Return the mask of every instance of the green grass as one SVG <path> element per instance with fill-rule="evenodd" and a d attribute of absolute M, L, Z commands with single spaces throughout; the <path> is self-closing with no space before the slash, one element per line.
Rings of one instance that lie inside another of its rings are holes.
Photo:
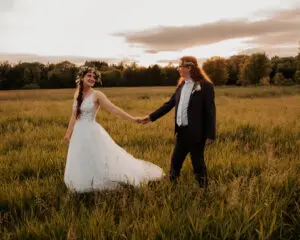
<path fill-rule="evenodd" d="M 218 139 L 215 144 L 207 148 L 205 153 L 210 183 L 208 192 L 203 195 L 195 185 L 190 158 L 186 159 L 178 187 L 173 188 L 167 179 L 138 189 L 126 186 L 114 191 L 107 191 L 85 194 L 72 194 L 66 188 L 63 181 L 65 163 L 68 146 L 63 140 L 71 112 L 73 90 L 40 90 L 6 91 L 0 92 L 0 230 L 0 239 L 300 239 L 300 87 L 254 87 L 240 88 L 216 87 L 216 94 Z M 108 114 L 100 109 L 96 119 L 121 146 L 138 158 L 148 160 L 160 166 L 168 173 L 174 141 L 173 132 L 173 122 L 174 110 L 162 119 L 148 125 L 137 125 Z M 175 89 L 169 87 L 151 88 L 120 88 L 102 89 L 113 102 L 135 116 L 146 115 L 161 105 Z"/>

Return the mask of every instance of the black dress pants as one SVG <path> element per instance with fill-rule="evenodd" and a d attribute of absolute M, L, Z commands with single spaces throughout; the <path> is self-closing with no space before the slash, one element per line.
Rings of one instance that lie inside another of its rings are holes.
<path fill-rule="evenodd" d="M 192 139 L 188 127 L 179 127 L 176 137 L 176 141 L 171 160 L 170 180 L 176 183 L 179 177 L 182 165 L 188 153 L 190 153 L 195 178 L 199 184 L 201 188 L 206 188 L 208 184 L 207 174 L 207 170 L 206 165 L 204 159 L 204 155 L 205 143 L 206 139 L 204 137 L 202 140 L 198 141 Z"/>

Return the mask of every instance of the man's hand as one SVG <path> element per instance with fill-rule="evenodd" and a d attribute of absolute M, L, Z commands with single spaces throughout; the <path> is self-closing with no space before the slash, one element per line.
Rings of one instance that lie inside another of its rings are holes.
<path fill-rule="evenodd" d="M 136 119 L 135 122 L 143 124 L 149 123 L 151 121 L 150 116 L 146 116 L 144 117 L 138 117 L 134 119 Z"/>
<path fill-rule="evenodd" d="M 142 122 L 143 124 L 147 124 L 147 123 L 151 122 L 150 116 L 145 116 L 144 118 L 143 116 Z"/>

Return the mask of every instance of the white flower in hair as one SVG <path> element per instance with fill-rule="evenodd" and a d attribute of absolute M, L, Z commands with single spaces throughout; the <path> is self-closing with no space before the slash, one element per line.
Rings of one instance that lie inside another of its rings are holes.
<path fill-rule="evenodd" d="M 80 79 L 82 79 L 87 72 L 93 72 L 95 75 L 95 80 L 98 82 L 102 83 L 101 80 L 101 72 L 99 71 L 94 67 L 85 66 L 81 66 L 80 68 L 79 66 L 79 69 L 76 80 L 75 79 L 76 84 L 79 84 L 80 83 Z"/>
<path fill-rule="evenodd" d="M 181 61 L 180 66 L 184 67 L 189 66 L 196 66 L 193 62 L 187 61 Z"/>

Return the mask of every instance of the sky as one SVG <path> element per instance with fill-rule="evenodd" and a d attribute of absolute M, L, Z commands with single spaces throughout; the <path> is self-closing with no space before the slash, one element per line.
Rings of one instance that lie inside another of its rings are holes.
<path fill-rule="evenodd" d="M 276 55 L 284 57 L 297 55 L 300 38 L 300 0 L 228 0 L 224 1 L 218 0 L 201 1 L 197 0 L 118 0 L 0 0 L 0 61 L 29 61 L 54 62 L 68 60 L 77 64 L 82 63 L 86 60 L 104 60 L 109 62 L 130 61 L 136 61 L 139 65 L 164 64 L 177 61 L 181 56 L 192 55 L 198 58 L 200 62 L 214 56 L 228 57 L 235 54 L 249 54 L 259 51 L 264 51 L 270 57 Z"/>

